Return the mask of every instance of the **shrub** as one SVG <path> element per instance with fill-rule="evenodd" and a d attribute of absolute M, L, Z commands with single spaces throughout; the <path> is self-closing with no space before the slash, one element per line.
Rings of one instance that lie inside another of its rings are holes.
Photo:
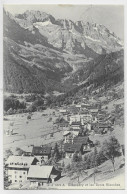
<path fill-rule="evenodd" d="M 12 97 L 5 97 L 4 100 L 4 110 L 6 111 L 10 110 L 9 111 L 8 113 L 14 114 L 13 113 L 14 108 L 15 110 L 20 109 L 25 109 L 26 108 L 26 104 L 24 102 L 20 102 L 20 101 Z"/>

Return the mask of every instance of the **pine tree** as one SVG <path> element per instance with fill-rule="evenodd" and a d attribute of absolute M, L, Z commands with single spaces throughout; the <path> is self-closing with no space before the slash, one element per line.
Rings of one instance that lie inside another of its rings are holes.
<path fill-rule="evenodd" d="M 60 158 L 60 154 L 57 143 L 56 142 L 54 149 L 54 151 L 53 156 L 56 161 L 58 161 Z"/>
<path fill-rule="evenodd" d="M 65 165 L 64 160 L 61 165 L 61 167 L 63 167 L 64 169 Z"/>

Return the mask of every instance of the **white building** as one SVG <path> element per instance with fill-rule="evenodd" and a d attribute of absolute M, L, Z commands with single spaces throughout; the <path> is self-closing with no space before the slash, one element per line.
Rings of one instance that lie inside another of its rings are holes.
<path fill-rule="evenodd" d="M 75 137 L 79 135 L 79 131 L 74 131 L 70 130 L 72 131 L 64 131 L 63 135 L 64 139 L 64 143 L 73 143 L 74 136 Z"/>
<path fill-rule="evenodd" d="M 81 104 L 78 104 L 74 107 L 78 108 L 81 108 Z"/>
<path fill-rule="evenodd" d="M 80 115 L 76 115 L 70 116 L 70 125 L 74 122 L 81 122 L 82 125 L 87 122 L 92 122 L 92 115 L 90 114 L 82 114 Z"/>
<path fill-rule="evenodd" d="M 34 157 L 24 156 L 10 156 L 6 162 L 7 173 L 8 177 L 8 181 L 12 183 L 21 183 L 27 180 L 28 170 L 29 172 L 30 165 L 36 164 L 38 160 Z"/>
<path fill-rule="evenodd" d="M 70 124 L 71 126 L 72 122 L 80 122 L 80 115 L 72 115 L 74 116 L 70 116 Z"/>
<path fill-rule="evenodd" d="M 62 113 L 66 113 L 68 111 L 65 109 L 60 109 L 59 112 Z"/>

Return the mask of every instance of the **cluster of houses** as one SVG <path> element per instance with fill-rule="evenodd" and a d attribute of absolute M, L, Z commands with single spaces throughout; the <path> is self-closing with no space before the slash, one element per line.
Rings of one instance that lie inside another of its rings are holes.
<path fill-rule="evenodd" d="M 60 109 L 59 112 L 63 117 L 65 122 L 60 124 L 66 128 L 63 132 L 63 145 L 62 150 L 66 159 L 72 158 L 75 152 L 79 153 L 79 154 L 83 155 L 89 152 L 93 149 L 94 145 L 89 136 L 93 133 L 99 133 L 104 134 L 110 132 L 112 128 L 111 122 L 107 122 L 105 119 L 106 112 L 94 107 L 96 106 L 87 103 L 83 103 L 74 105 Z M 23 182 L 29 181 L 31 187 L 36 187 L 51 183 L 61 178 L 61 171 L 57 169 L 52 165 L 47 165 L 46 163 L 51 157 L 53 150 L 53 148 L 49 146 L 33 146 L 32 152 L 26 153 L 22 156 L 11 156 L 7 159 L 6 164 L 7 173 L 9 182 L 14 183 L 23 184 Z"/>
<path fill-rule="evenodd" d="M 52 148 L 50 147 L 44 146 L 40 146 L 42 147 L 33 147 L 31 154 L 26 152 L 24 155 L 20 156 L 15 156 L 13 155 L 8 158 L 5 165 L 6 169 L 6 172 L 8 177 L 8 181 L 13 184 L 15 183 L 19 185 L 22 185 L 28 181 L 30 182 L 30 187 L 35 187 L 42 186 L 47 184 L 52 183 L 57 180 L 61 177 L 61 173 L 59 170 L 55 169 L 55 167 L 51 165 L 45 165 L 45 164 L 51 156 Z"/>
<path fill-rule="evenodd" d="M 113 130 L 113 124 L 110 120 L 108 113 L 104 110 L 98 108 L 97 109 L 95 104 L 85 103 L 80 103 L 80 104 L 69 106 L 71 107 L 66 107 L 62 109 L 59 110 L 59 112 L 63 115 L 64 119 L 68 122 L 68 125 L 71 129 L 79 131 L 84 130 L 82 131 L 86 134 L 90 133 L 88 134 L 95 132 L 93 133 L 104 134 L 110 132 Z"/>
<path fill-rule="evenodd" d="M 63 116 L 66 121 L 68 121 L 68 129 L 63 132 L 64 143 L 64 147 L 65 157 L 68 158 L 72 158 L 75 152 L 78 152 L 82 154 L 82 155 L 86 153 L 91 151 L 94 146 L 93 142 L 90 140 L 89 135 L 94 133 L 95 134 L 103 134 L 110 133 L 113 129 L 112 123 L 107 119 L 108 121 L 105 120 L 106 116 L 106 111 L 99 110 L 99 109 L 95 107 L 95 105 L 87 103 L 79 103 L 81 104 L 73 105 L 72 106 L 59 110 L 59 111 Z"/>

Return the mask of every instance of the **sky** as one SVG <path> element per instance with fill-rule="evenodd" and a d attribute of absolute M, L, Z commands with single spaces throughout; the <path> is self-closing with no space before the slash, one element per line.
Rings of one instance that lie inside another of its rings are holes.
<path fill-rule="evenodd" d="M 15 14 L 23 13 L 27 10 L 36 10 L 43 11 L 50 14 L 56 18 L 57 19 L 70 19 L 73 21 L 77 21 L 82 20 L 91 22 L 105 25 L 109 30 L 113 32 L 119 37 L 123 40 L 124 40 L 124 7 L 121 5 L 64 5 L 42 5 L 36 4 L 38 5 L 26 5 L 28 4 L 20 5 L 11 5 L 8 4 L 4 5 L 5 10 L 9 11 L 10 13 L 14 15 Z"/>

